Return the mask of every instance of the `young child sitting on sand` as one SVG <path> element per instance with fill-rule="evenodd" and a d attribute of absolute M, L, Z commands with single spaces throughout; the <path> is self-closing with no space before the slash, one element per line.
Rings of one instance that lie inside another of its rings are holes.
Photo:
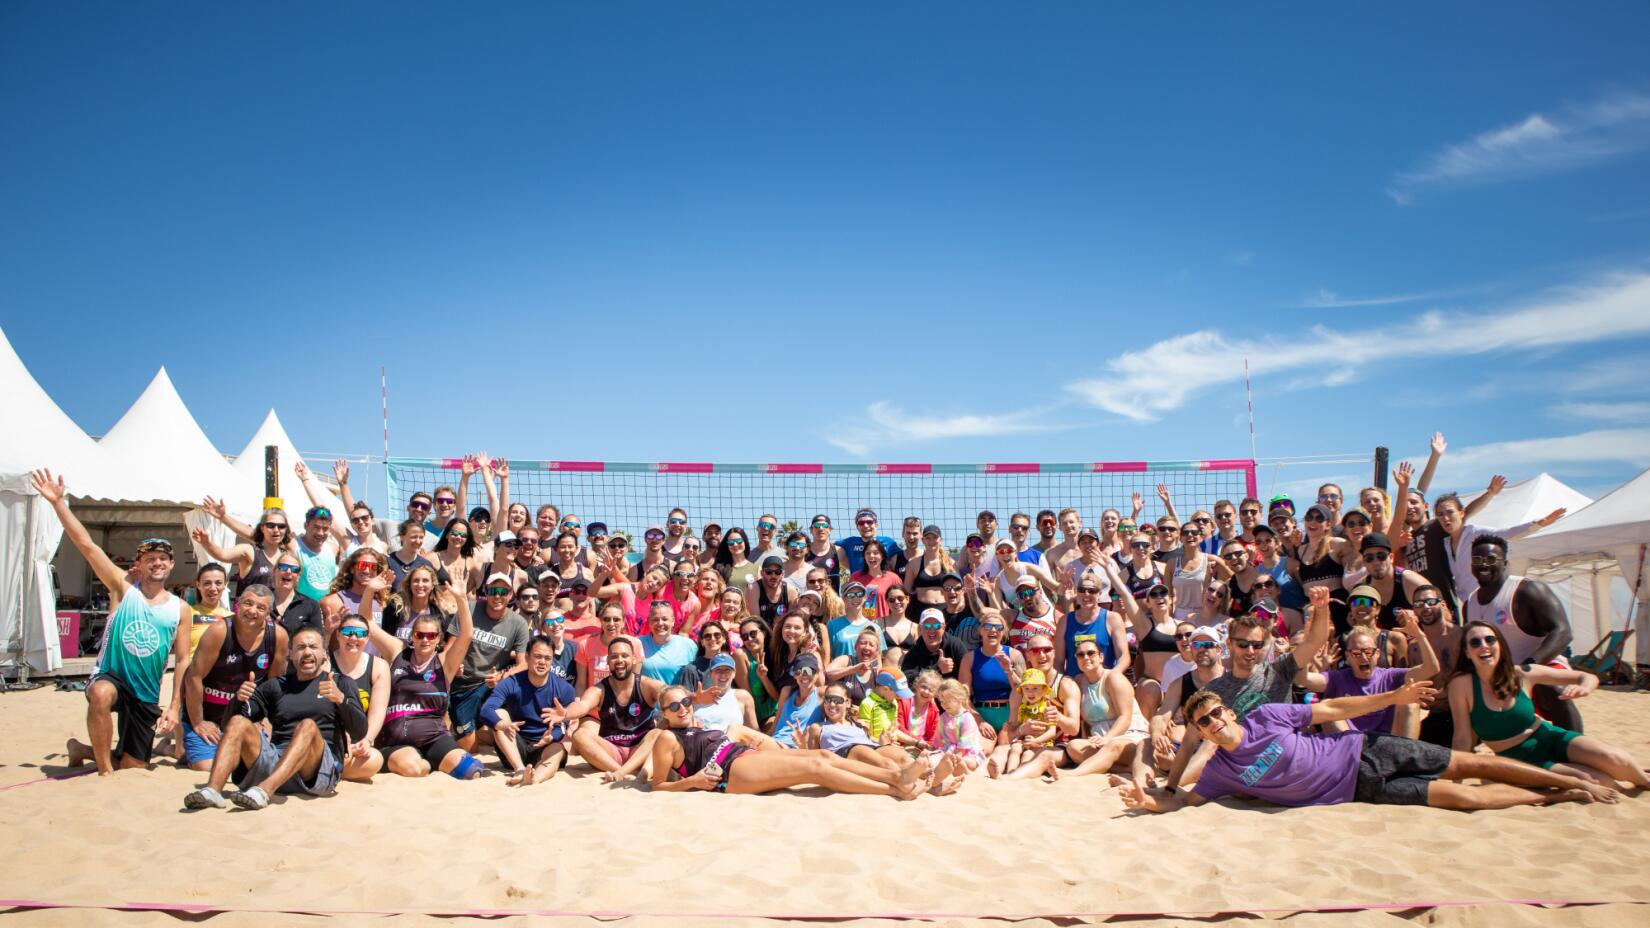
<path fill-rule="evenodd" d="M 1008 751 L 1002 772 L 1006 774 L 1015 770 L 1021 765 L 1028 750 L 1034 751 L 1053 742 L 1059 730 L 1045 721 L 1053 706 L 1043 673 L 1035 668 L 1026 670 L 1019 685 L 1020 705 L 1016 714 L 1005 728 L 1005 735 L 1008 741 Z M 1043 730 L 1035 735 L 1021 735 L 1022 727 L 1029 722 L 1043 723 Z"/>

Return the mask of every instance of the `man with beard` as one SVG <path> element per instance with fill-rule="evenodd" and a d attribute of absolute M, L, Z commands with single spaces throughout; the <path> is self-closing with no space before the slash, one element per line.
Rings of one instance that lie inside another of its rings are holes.
<path fill-rule="evenodd" d="M 274 594 L 263 584 L 250 584 L 237 598 L 235 611 L 227 621 L 216 622 L 206 629 L 185 673 L 185 716 L 182 728 L 185 764 L 192 770 L 207 771 L 211 766 L 229 705 L 242 682 L 251 679 L 255 683 L 285 674 L 289 634 L 270 617 Z"/>
<path fill-rule="evenodd" d="M 1405 637 L 1417 643 L 1419 660 L 1409 668 L 1380 666 L 1377 633 L 1368 625 L 1355 625 L 1345 636 L 1343 648 L 1346 665 L 1323 673 L 1306 672 L 1303 687 L 1330 699 L 1348 696 L 1369 696 L 1393 691 L 1412 681 L 1430 681 L 1436 678 L 1440 669 L 1437 657 L 1419 626 L 1415 612 L 1404 608 L 1399 614 Z M 1342 730 L 1408 735 L 1415 707 L 1406 705 L 1407 712 L 1390 705 L 1363 715 L 1344 720 Z"/>
<path fill-rule="evenodd" d="M 229 722 L 218 745 L 207 787 L 189 793 L 183 802 L 188 809 L 225 808 L 225 798 L 221 793 L 238 766 L 245 771 L 238 781 L 243 790 L 228 797 L 239 807 L 250 811 L 265 808 L 274 792 L 303 793 L 320 797 L 334 794 L 350 739 L 360 739 L 366 735 L 368 718 L 360 704 L 355 685 L 332 672 L 321 631 L 306 627 L 292 640 L 292 668 L 288 674 L 256 684 L 250 677 L 240 685 L 229 707 Z M 266 737 L 257 724 L 267 719 L 272 733 Z"/>
<path fill-rule="evenodd" d="M 588 689 L 564 711 L 547 713 L 543 719 L 551 725 L 595 714 L 599 723 L 576 726 L 572 738 L 572 748 L 594 768 L 604 773 L 618 770 L 637 750 L 645 754 L 651 745 L 659 694 L 666 688 L 666 683 L 637 674 L 641 659 L 633 639 L 622 637 L 609 642 L 607 649 L 607 677 Z M 707 690 L 694 696 L 695 706 L 713 701 Z"/>

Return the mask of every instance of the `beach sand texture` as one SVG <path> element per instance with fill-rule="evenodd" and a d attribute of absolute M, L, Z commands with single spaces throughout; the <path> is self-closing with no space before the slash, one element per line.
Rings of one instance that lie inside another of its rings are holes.
<path fill-rule="evenodd" d="M 16 845 L 0 875 L 0 898 L 97 907 L 139 902 L 213 907 L 212 926 L 382 922 L 375 913 L 533 912 L 535 924 L 595 924 L 597 913 L 631 913 L 626 925 L 769 925 L 786 918 L 831 917 L 835 926 L 887 923 L 871 917 L 905 915 L 939 926 L 980 918 L 1031 919 L 1017 924 L 1071 924 L 1053 916 L 1155 913 L 1130 925 L 1185 924 L 1175 913 L 1249 912 L 1297 926 L 1650 925 L 1650 795 L 1612 806 L 1574 804 L 1471 814 L 1365 805 L 1289 810 L 1249 803 L 1221 803 L 1162 816 L 1129 814 L 1101 777 L 1067 777 L 1058 783 L 970 781 L 959 795 L 904 802 L 861 796 L 662 794 L 601 784 L 581 761 L 549 783 L 518 791 L 496 776 L 476 782 L 379 776 L 373 785 L 345 784 L 327 800 L 285 799 L 265 812 L 181 812 L 181 799 L 206 776 L 171 767 L 39 782 L 64 773 L 63 741 L 83 734 L 84 696 L 47 689 L 0 695 L 0 826 Z M 1582 705 L 1590 730 L 1650 760 L 1650 693 L 1600 691 Z M 91 909 L 10 910 L 7 921 L 19 924 L 178 924 L 172 914 Z M 1614 904 L 1551 909 L 1493 904 L 1450 909 L 1439 904 L 1488 900 L 1582 900 Z M 1296 910 L 1396 903 L 1408 910 L 1287 914 Z M 440 925 L 497 924 L 480 918 L 442 918 Z"/>

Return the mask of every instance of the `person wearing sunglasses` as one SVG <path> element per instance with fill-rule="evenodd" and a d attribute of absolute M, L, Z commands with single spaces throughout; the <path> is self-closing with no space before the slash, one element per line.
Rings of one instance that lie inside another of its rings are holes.
<path fill-rule="evenodd" d="M 608 603 L 600 607 L 598 613 L 599 631 L 597 635 L 579 642 L 579 649 L 575 656 L 576 670 L 575 690 L 581 694 L 607 677 L 609 673 L 607 662 L 608 648 L 611 642 L 626 635 L 626 618 L 621 606 L 616 603 Z M 640 653 L 641 647 L 640 641 L 631 637 L 631 654 Z"/>
<path fill-rule="evenodd" d="M 649 570 L 662 567 L 666 569 L 668 578 L 668 569 L 674 565 L 673 560 L 665 556 L 664 551 L 667 536 L 663 525 L 653 524 L 646 529 L 643 536 L 644 546 L 640 560 L 629 567 L 629 577 L 632 582 L 640 582 Z"/>
<path fill-rule="evenodd" d="M 1079 690 L 1072 679 L 1054 668 L 1054 642 L 1051 636 L 1039 635 L 1031 639 L 1025 650 L 1026 666 L 1011 692 L 1007 724 L 998 733 L 988 766 L 992 778 L 1026 779 L 1046 776 L 1058 778 L 1057 768 L 1066 760 L 1065 745 L 1080 729 Z"/>
<path fill-rule="evenodd" d="M 885 795 L 908 800 L 928 790 L 932 764 L 924 759 L 913 760 L 896 770 L 845 759 L 824 751 L 787 751 L 776 748 L 772 740 L 739 725 L 725 733 L 696 726 L 692 708 L 694 697 L 679 687 L 671 687 L 661 695 L 659 736 L 651 745 L 651 788 L 663 792 L 698 790 L 744 794 L 760 794 L 809 784 L 834 793 Z M 639 763 L 615 776 L 627 776 L 641 767 Z"/>
<path fill-rule="evenodd" d="M 668 512 L 664 527 L 666 536 L 661 546 L 661 554 L 673 564 L 684 559 L 687 555 L 684 549 L 684 544 L 689 537 L 689 520 L 686 512 L 680 508 L 673 508 Z"/>
<path fill-rule="evenodd" d="M 481 707 L 481 719 L 494 731 L 494 742 L 501 761 L 509 772 L 506 785 L 526 786 L 553 778 L 566 758 L 567 722 L 548 723 L 545 717 L 577 701 L 577 694 L 563 675 L 555 672 L 556 646 L 551 637 L 537 636 L 528 643 L 526 667 L 500 680 Z"/>
<path fill-rule="evenodd" d="M 1019 577 L 1014 586 L 1012 599 L 1018 610 L 1010 626 L 1008 641 L 1011 646 L 1022 651 L 1033 636 L 1046 635 L 1052 639 L 1057 630 L 1060 614 L 1051 599 L 1044 594 L 1039 578 L 1027 572 Z"/>
<path fill-rule="evenodd" d="M 1350 627 L 1347 617 L 1343 562 L 1348 541 L 1334 536 L 1335 518 L 1333 511 L 1323 503 L 1316 503 L 1306 509 L 1301 521 L 1305 529 L 1305 539 L 1293 553 L 1302 587 L 1309 593 L 1315 589 L 1323 589 L 1329 592 L 1334 628 L 1337 634 L 1344 634 Z"/>
<path fill-rule="evenodd" d="M 1566 611 L 1551 587 L 1544 582 L 1508 573 L 1508 539 L 1495 535 L 1481 534 L 1472 541 L 1470 564 L 1475 586 L 1462 600 L 1462 618 L 1467 621 L 1488 621 L 1496 624 L 1513 663 L 1529 667 L 1544 665 L 1560 671 L 1570 669 L 1565 653 L 1574 635 Z M 1559 689 L 1539 681 L 1531 690 L 1536 706 L 1544 718 L 1566 730 L 1584 732 L 1580 708 L 1571 700 L 1562 698 Z"/>
<path fill-rule="evenodd" d="M 369 504 L 354 499 L 349 488 L 350 469 L 346 461 L 336 460 L 332 468 L 343 512 L 348 518 L 333 521 L 332 533 L 346 557 L 357 548 L 365 546 L 387 553 L 390 549 L 384 538 L 379 535 L 373 512 Z M 303 460 L 299 459 L 294 462 L 294 470 L 312 506 L 323 508 L 327 506 L 327 497 Z"/>
<path fill-rule="evenodd" d="M 462 517 L 449 520 L 436 541 L 430 554 L 439 572 L 445 574 L 445 583 L 462 597 L 470 597 L 480 584 L 482 569 L 471 523 Z"/>
<path fill-rule="evenodd" d="M 191 537 L 214 561 L 234 568 L 236 573 L 234 595 L 237 600 L 247 587 L 254 584 L 272 586 L 274 563 L 281 553 L 290 548 L 290 529 L 286 512 L 278 507 L 264 510 L 255 529 L 256 542 L 240 542 L 226 549 L 216 544 L 203 528 L 195 528 L 190 533 Z"/>
<path fill-rule="evenodd" d="M 1102 659 L 1102 650 L 1093 641 L 1078 643 L 1075 655 L 1077 665 L 1082 669 L 1073 677 L 1081 693 L 1080 705 L 1083 728 L 1080 737 L 1071 740 L 1064 746 L 1075 775 L 1108 773 L 1119 763 L 1126 765 L 1132 782 L 1147 783 L 1149 775 L 1146 759 L 1150 730 L 1147 717 L 1136 703 L 1133 689 L 1122 674 L 1107 672 Z"/>
<path fill-rule="evenodd" d="M 366 782 L 384 766 L 383 754 L 375 747 L 387 714 L 391 675 L 389 662 L 373 654 L 370 639 L 373 631 L 364 616 L 356 614 L 344 617 L 333 639 L 332 664 L 339 677 L 354 687 L 358 701 L 367 714 L 367 726 L 365 735 L 350 739 L 341 778 L 354 782 Z"/>
<path fill-rule="evenodd" d="M 811 585 L 808 580 L 817 571 L 823 571 L 826 578 L 826 585 L 834 589 L 835 584 L 830 577 L 830 571 L 825 567 L 814 564 L 809 555 L 809 549 L 806 536 L 800 532 L 793 532 L 787 539 L 785 544 L 784 581 L 794 594 L 799 594 L 810 589 L 820 590 L 824 588 Z"/>
<path fill-rule="evenodd" d="M 535 636 L 543 632 L 541 625 L 545 597 L 541 596 L 540 588 L 537 584 L 525 583 L 517 588 L 510 604 L 521 617 L 527 622 L 530 635 Z M 541 581 L 554 575 L 553 571 L 546 570 L 541 576 Z M 553 603 L 553 592 L 551 599 Z"/>
<path fill-rule="evenodd" d="M 1157 585 L 1168 583 L 1163 565 L 1153 555 L 1156 545 L 1154 536 L 1143 531 L 1138 531 L 1128 537 L 1125 550 L 1126 558 L 1122 563 L 1120 571 L 1124 583 L 1137 599 L 1142 598 L 1148 590 Z"/>
<path fill-rule="evenodd" d="M 862 553 L 867 543 L 875 541 L 881 546 L 885 566 L 891 562 L 895 554 L 900 553 L 900 545 L 891 537 L 879 534 L 879 519 L 874 509 L 862 508 L 855 513 L 855 527 L 858 535 L 845 538 L 839 546 L 849 573 L 860 573 L 866 569 Z M 818 554 L 817 546 L 814 553 Z M 816 521 L 822 517 L 816 516 Z"/>
<path fill-rule="evenodd" d="M 840 588 L 848 557 L 843 547 L 832 541 L 833 526 L 828 516 L 822 513 L 814 515 L 810 523 L 810 537 L 803 553 L 810 567 L 817 567 L 826 571 L 829 584 L 833 589 Z M 791 551 L 792 540 L 787 538 L 787 552 Z M 795 575 L 795 570 L 787 571 L 788 579 Z"/>
<path fill-rule="evenodd" d="M 778 707 L 774 696 L 778 691 L 770 676 L 767 661 L 767 646 L 770 635 L 770 626 L 762 619 L 747 614 L 741 621 L 739 627 L 740 644 L 739 648 L 746 657 L 747 675 L 747 688 L 752 697 L 759 726 L 765 730 Z"/>
<path fill-rule="evenodd" d="M 1153 710 L 1147 712 L 1152 749 L 1151 762 L 1155 769 L 1166 773 L 1171 769 L 1178 749 L 1186 737 L 1187 721 L 1184 708 L 1190 699 L 1224 673 L 1223 658 L 1223 638 L 1220 629 L 1195 626 L 1187 621 L 1179 624 L 1174 635 L 1180 652 L 1176 658 L 1187 665 L 1173 674 L 1166 673 L 1161 696 Z"/>
<path fill-rule="evenodd" d="M 756 539 L 748 556 L 753 562 L 760 563 L 769 556 L 784 558 L 786 553 L 784 544 L 778 540 L 779 522 L 773 513 L 765 513 L 758 518 L 756 529 Z"/>
<path fill-rule="evenodd" d="M 561 712 L 551 711 L 543 716 L 548 723 L 568 722 L 594 715 L 598 723 L 574 726 L 571 739 L 572 749 L 599 772 L 615 772 L 638 755 L 646 756 L 656 735 L 656 708 L 667 686 L 657 679 L 640 675 L 641 654 L 633 637 L 619 636 L 607 645 L 607 675 L 588 688 Z M 713 697 L 705 692 L 688 699 L 687 713 L 691 716 L 692 706 L 711 702 Z"/>
<path fill-rule="evenodd" d="M 358 613 L 368 616 L 374 626 L 382 626 L 383 610 L 393 586 L 394 577 L 389 569 L 386 556 L 370 548 L 362 548 L 347 557 L 319 604 L 329 633 L 338 627 L 343 616 Z"/>
<path fill-rule="evenodd" d="M 326 632 L 326 625 L 318 602 L 297 591 L 298 579 L 303 567 L 296 555 L 289 551 L 283 551 L 276 559 L 272 576 L 272 587 L 274 595 L 272 614 L 287 632 L 289 639 L 300 627 L 311 626 Z"/>
<path fill-rule="evenodd" d="M 467 519 L 471 532 L 470 541 L 474 547 L 473 554 L 479 564 L 491 563 L 493 553 L 493 529 L 492 511 L 487 507 L 478 506 L 471 509 Z"/>
<path fill-rule="evenodd" d="M 1025 657 L 1020 651 L 1006 646 L 1007 624 L 1001 611 L 987 606 L 979 612 L 980 643 L 961 664 L 956 678 L 970 690 L 972 708 L 981 721 L 981 733 L 989 744 L 994 742 L 998 733 L 1008 720 L 1011 694 L 1026 666 Z"/>
<path fill-rule="evenodd" d="M 1178 618 L 1195 620 L 1206 589 L 1215 583 L 1224 584 L 1226 575 L 1224 563 L 1204 551 L 1202 546 L 1208 531 L 1195 519 L 1182 524 L 1179 530 L 1180 547 L 1165 568 L 1172 576 Z"/>
<path fill-rule="evenodd" d="M 1441 669 L 1432 679 L 1440 694 L 1422 703 L 1424 712 L 1420 721 L 1418 739 L 1445 747 L 1452 747 L 1454 728 L 1453 718 L 1447 694 L 1448 685 L 1461 644 L 1461 628 L 1437 586 L 1425 585 L 1415 591 L 1412 607 L 1422 634 L 1437 657 Z"/>
<path fill-rule="evenodd" d="M 1171 589 L 1162 582 L 1153 583 L 1137 597 L 1129 589 L 1127 582 L 1113 584 L 1113 589 L 1119 598 L 1119 609 L 1138 646 L 1138 664 L 1134 665 L 1136 682 L 1136 698 L 1147 716 L 1155 712 L 1173 675 L 1169 667 L 1176 658 L 1185 658 L 1175 669 L 1182 673 L 1189 669 L 1189 654 L 1180 650 L 1185 640 L 1179 633 L 1180 621 L 1175 618 Z"/>
<path fill-rule="evenodd" d="M 387 598 L 383 606 L 381 626 L 386 633 L 405 643 L 410 642 L 413 627 L 416 621 L 427 616 L 437 619 L 442 630 L 450 629 L 458 612 L 464 608 L 464 600 L 440 584 L 434 569 L 429 564 L 422 564 L 408 571 L 397 590 Z M 384 653 L 369 641 L 368 652 Z"/>
<path fill-rule="evenodd" d="M 758 581 L 760 567 L 753 559 L 749 537 L 743 528 L 733 527 L 725 532 L 716 547 L 711 566 L 723 579 L 728 587 L 738 590 L 742 594 Z"/>
<path fill-rule="evenodd" d="M 899 666 L 906 679 L 915 679 L 926 671 L 932 671 L 944 678 L 957 679 L 969 659 L 970 647 L 963 639 L 947 631 L 947 624 L 944 613 L 938 608 L 923 609 L 918 626 L 918 636 L 900 658 Z"/>
<path fill-rule="evenodd" d="M 777 557 L 769 556 L 762 562 L 756 582 L 746 590 L 746 611 L 759 617 L 771 625 L 783 618 L 793 607 L 797 593 L 785 580 L 786 562 Z"/>
<path fill-rule="evenodd" d="M 1597 690 L 1599 679 L 1590 673 L 1540 664 L 1517 665 L 1505 626 L 1470 618 L 1463 629 L 1463 646 L 1458 654 L 1447 692 L 1455 727 L 1453 745 L 1456 752 L 1470 751 L 1478 739 L 1498 756 L 1574 776 L 1611 789 L 1624 782 L 1638 789 L 1650 788 L 1650 778 L 1628 751 L 1539 717 L 1533 691 L 1540 685 L 1553 690 L 1564 702 L 1582 698 Z"/>
<path fill-rule="evenodd" d="M 271 676 L 279 677 L 287 668 L 288 634 L 270 618 L 274 592 L 262 584 L 252 584 L 237 597 L 235 611 L 225 620 L 214 621 L 202 634 L 185 671 L 185 710 L 181 726 L 184 765 L 193 771 L 209 771 L 226 719 L 227 708 L 243 681 L 261 682 Z"/>
<path fill-rule="evenodd" d="M 1328 590 L 1319 586 L 1311 591 L 1310 619 L 1300 644 L 1288 653 L 1269 661 L 1265 659 L 1277 619 L 1252 612 L 1231 620 L 1227 641 L 1231 656 L 1231 669 L 1204 687 L 1236 712 L 1238 721 L 1251 710 L 1264 705 L 1289 702 L 1292 686 L 1305 678 L 1297 655 L 1316 656 L 1328 640 L 1333 626 L 1330 615 Z M 1197 726 L 1192 726 L 1178 751 L 1168 776 L 1168 786 L 1178 786 L 1184 776 L 1189 779 L 1197 772 L 1189 766 L 1201 742 Z"/>
<path fill-rule="evenodd" d="M 1425 681 L 1430 685 L 1438 676 L 1441 665 L 1421 630 L 1415 612 L 1405 609 L 1399 612 L 1402 635 L 1392 634 L 1414 643 L 1414 666 L 1401 666 L 1391 661 L 1387 633 L 1366 624 L 1355 624 L 1341 642 L 1345 665 L 1322 672 L 1308 671 L 1301 685 L 1309 691 L 1322 694 L 1325 699 L 1372 695 L 1396 689 L 1410 681 Z M 1420 705 L 1388 706 L 1370 714 L 1351 718 L 1338 723 L 1342 730 L 1383 732 L 1413 737 L 1418 733 Z M 1406 652 L 1404 664 L 1411 663 Z"/>
<path fill-rule="evenodd" d="M 532 636 L 528 622 L 509 605 L 515 592 L 508 575 L 499 573 L 489 576 L 483 587 L 484 599 L 474 607 L 471 624 L 473 636 L 464 654 L 460 672 L 453 677 L 450 691 L 449 712 L 454 736 L 465 751 L 471 751 L 480 739 L 479 724 L 480 710 L 491 690 L 502 679 L 525 669 L 527 645 Z"/>
<path fill-rule="evenodd" d="M 945 600 L 942 588 L 947 577 L 956 573 L 956 564 L 944 543 L 939 525 L 929 524 L 922 529 L 920 546 L 916 555 L 908 561 L 903 576 L 903 586 L 907 593 L 914 597 L 919 606 L 943 607 Z"/>
<path fill-rule="evenodd" d="M 385 759 L 385 770 L 404 777 L 422 777 L 438 771 L 459 779 L 471 779 L 482 774 L 483 764 L 460 745 L 448 728 L 452 705 L 449 682 L 461 678 L 474 638 L 474 617 L 468 609 L 459 609 L 451 635 L 446 634 L 438 617 L 426 614 L 412 621 L 409 644 L 378 629 L 369 629 L 370 639 L 390 663 L 391 681 L 384 726 L 378 742 Z M 495 588 L 508 589 L 499 581 Z"/>
<path fill-rule="evenodd" d="M 601 634 L 601 625 L 598 612 L 599 601 L 591 593 L 590 581 L 581 578 L 572 580 L 566 588 L 561 588 L 559 578 L 551 571 L 540 577 L 539 591 L 545 602 L 553 605 L 546 610 L 550 615 L 559 614 L 563 620 L 564 634 L 569 641 L 582 647 L 586 642 Z"/>
<path fill-rule="evenodd" d="M 244 681 L 228 707 L 228 718 L 206 786 L 190 793 L 183 799 L 186 809 L 225 808 L 230 800 L 247 812 L 266 808 L 276 792 L 326 797 L 334 794 L 350 739 L 363 737 L 368 721 L 351 682 L 331 670 L 322 633 L 306 627 L 293 642 L 292 671 L 259 683 Z M 239 782 L 242 789 L 225 797 L 222 793 L 237 768 L 245 770 Z M 257 723 L 267 720 L 270 731 L 266 736 Z"/>
<path fill-rule="evenodd" d="M 1246 582 L 1239 580 L 1237 589 L 1251 606 L 1257 598 L 1270 597 L 1278 603 L 1286 625 L 1292 633 L 1302 627 L 1304 619 L 1303 609 L 1308 600 L 1295 575 L 1296 566 L 1285 552 L 1285 546 L 1276 531 L 1270 525 L 1258 524 L 1252 531 L 1254 550 L 1249 560 L 1255 574 Z"/>
<path fill-rule="evenodd" d="M 1125 675 L 1131 666 L 1128 632 L 1124 616 L 1129 607 L 1121 605 L 1121 611 L 1105 609 L 1103 597 L 1108 591 L 1115 591 L 1128 604 L 1134 601 L 1124 586 L 1114 558 L 1106 557 L 1098 568 L 1082 572 L 1067 588 L 1076 606 L 1059 617 L 1052 636 L 1056 649 L 1053 665 L 1069 676 L 1075 676 L 1080 670 L 1076 657 L 1076 649 L 1083 642 L 1094 642 L 1101 650 L 1104 667 Z"/>
<path fill-rule="evenodd" d="M 1190 792 L 1148 790 L 1133 782 L 1121 786 L 1125 807 L 1161 813 L 1227 796 L 1246 796 L 1289 807 L 1361 802 L 1469 810 L 1493 809 L 1567 801 L 1615 803 L 1622 797 L 1616 789 L 1585 779 L 1503 758 L 1449 750 L 1398 736 L 1356 732 L 1315 734 L 1309 728 L 1365 715 L 1393 705 L 1417 703 L 1431 687 L 1419 679 L 1387 693 L 1327 700 L 1310 704 L 1274 704 L 1259 707 L 1241 718 L 1216 694 L 1205 689 L 1190 701 L 1187 710 L 1193 729 L 1217 748 Z M 1471 787 L 1459 781 L 1468 779 L 1488 781 Z"/>

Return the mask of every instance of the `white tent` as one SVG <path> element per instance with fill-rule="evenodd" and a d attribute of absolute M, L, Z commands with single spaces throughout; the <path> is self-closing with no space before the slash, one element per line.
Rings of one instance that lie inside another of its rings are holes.
<path fill-rule="evenodd" d="M 301 458 L 275 412 L 271 409 L 256 432 L 233 461 L 233 468 L 245 488 L 241 491 L 250 498 L 262 500 L 265 494 L 264 448 L 272 445 L 278 449 L 279 465 L 277 471 L 277 497 L 281 498 L 293 524 L 298 526 L 304 512 L 311 506 L 311 501 L 293 469 L 293 464 Z M 333 509 L 335 519 L 346 518 L 341 502 L 327 485 L 328 478 L 316 473 L 317 504 Z"/>
<path fill-rule="evenodd" d="M 84 433 L 51 399 L 28 371 L 4 334 L 0 334 L 0 420 L 0 433 L 8 437 L 0 446 L 0 654 L 11 664 L 26 662 L 37 670 L 48 671 L 62 666 L 50 565 L 63 531 L 51 507 L 34 493 L 28 480 L 31 470 L 47 468 L 64 477 L 71 494 L 83 498 L 118 500 L 142 494 L 134 481 L 107 457 L 106 451 Z"/>
<path fill-rule="evenodd" d="M 1472 518 L 1475 525 L 1508 528 L 1543 517 L 1562 506 L 1572 514 L 1592 503 L 1591 499 L 1546 473 L 1540 473 L 1534 477 L 1508 486 Z M 1475 496 L 1466 501 L 1471 503 Z"/>
<path fill-rule="evenodd" d="M 1650 550 L 1650 469 L 1598 500 L 1517 544 L 1515 567 L 1523 563 L 1528 575 L 1543 577 L 1584 576 L 1593 578 L 1594 585 L 1606 588 L 1613 577 L 1622 578 L 1632 598 L 1638 663 L 1650 665 Z M 1611 607 L 1611 625 L 1623 629 L 1626 623 L 1616 621 Z M 1610 606 L 1608 594 L 1600 597 L 1605 605 Z"/>
<path fill-rule="evenodd" d="M 244 498 L 244 483 L 221 453 L 211 443 L 187 409 L 163 366 L 129 409 L 99 442 L 106 452 L 140 476 L 153 497 L 181 501 L 197 501 L 206 494 L 224 500 L 232 510 L 246 514 L 256 509 L 258 501 Z"/>

